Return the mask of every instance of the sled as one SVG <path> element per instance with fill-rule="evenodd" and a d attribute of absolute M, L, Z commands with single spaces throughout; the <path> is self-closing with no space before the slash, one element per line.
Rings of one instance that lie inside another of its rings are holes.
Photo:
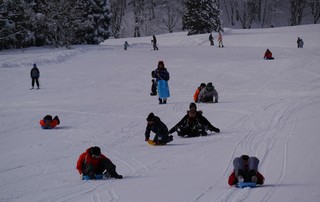
<path fill-rule="evenodd" d="M 167 144 L 158 144 L 152 140 L 149 140 L 147 141 L 149 145 L 156 146 L 162 146 Z"/>
<path fill-rule="evenodd" d="M 165 99 L 169 97 L 170 97 L 170 93 L 169 89 L 168 82 L 164 80 L 159 80 L 158 82 L 157 80 L 158 87 L 157 85 L 158 90 L 159 98 Z"/>
<path fill-rule="evenodd" d="M 96 176 L 95 174 L 95 179 L 93 180 L 102 180 L 103 179 L 103 175 L 101 174 L 97 174 Z M 83 175 L 82 180 L 91 180 L 93 179 L 89 179 L 91 178 L 87 175 Z"/>
<path fill-rule="evenodd" d="M 256 187 L 256 183 L 254 182 L 241 182 L 237 184 L 236 187 L 241 188 L 248 187 L 252 188 Z"/>

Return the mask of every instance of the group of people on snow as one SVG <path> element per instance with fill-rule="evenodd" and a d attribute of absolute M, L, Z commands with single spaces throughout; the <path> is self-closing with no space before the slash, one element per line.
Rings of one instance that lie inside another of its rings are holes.
<path fill-rule="evenodd" d="M 212 82 L 207 83 L 209 84 L 201 83 L 200 85 L 196 90 L 193 96 L 195 102 L 200 103 L 210 103 L 215 102 L 213 103 L 218 103 L 218 93 L 212 83 Z"/>
<path fill-rule="evenodd" d="M 222 37 L 222 35 L 220 31 L 218 34 L 218 47 L 224 47 Z M 211 32 L 209 35 L 209 37 L 210 45 L 213 46 L 214 46 L 214 38 Z"/>

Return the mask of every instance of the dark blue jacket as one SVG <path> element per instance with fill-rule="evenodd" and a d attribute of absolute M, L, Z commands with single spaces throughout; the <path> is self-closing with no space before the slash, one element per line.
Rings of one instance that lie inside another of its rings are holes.
<path fill-rule="evenodd" d="M 154 79 L 155 77 L 156 79 L 156 81 L 163 80 L 164 80 L 168 81 L 170 78 L 169 72 L 168 72 L 166 68 L 162 67 L 164 68 L 157 68 L 155 71 Z"/>

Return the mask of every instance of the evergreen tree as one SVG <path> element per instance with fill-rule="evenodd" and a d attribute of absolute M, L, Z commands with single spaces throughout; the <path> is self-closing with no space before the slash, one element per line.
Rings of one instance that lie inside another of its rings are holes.
<path fill-rule="evenodd" d="M 185 29 L 189 30 L 188 35 L 198 34 L 223 31 L 222 30 L 220 19 L 220 14 L 221 12 L 218 6 L 218 1 L 216 0 L 186 0 L 185 5 L 187 10 L 185 14 L 183 16 L 183 29 Z"/>

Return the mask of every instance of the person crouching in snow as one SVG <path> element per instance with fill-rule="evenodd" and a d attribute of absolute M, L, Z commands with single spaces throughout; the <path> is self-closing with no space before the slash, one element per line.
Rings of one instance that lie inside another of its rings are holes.
<path fill-rule="evenodd" d="M 275 58 L 273 57 L 272 56 L 272 52 L 268 49 L 267 49 L 264 55 L 264 59 L 267 60 L 272 60 Z"/>
<path fill-rule="evenodd" d="M 173 136 L 168 134 L 168 129 L 166 125 L 161 121 L 159 117 L 156 116 L 152 113 L 150 113 L 147 118 L 147 125 L 145 133 L 145 141 L 149 141 L 151 131 L 155 133 L 155 135 L 153 139 L 153 142 L 157 145 L 164 145 L 173 140 Z"/>
<path fill-rule="evenodd" d="M 43 129 L 50 129 L 54 128 L 58 125 L 60 124 L 60 120 L 59 120 L 58 116 L 55 116 L 52 120 L 52 116 L 50 115 L 46 115 L 41 121 L 40 119 L 40 124 Z"/>
<path fill-rule="evenodd" d="M 198 98 L 198 102 L 202 102 L 206 103 L 209 102 L 213 102 L 218 103 L 218 94 L 211 82 L 210 82 L 205 86 L 207 87 L 203 88 L 199 94 Z"/>
<path fill-rule="evenodd" d="M 124 177 L 116 172 L 116 167 L 112 162 L 112 161 L 105 156 L 106 155 L 101 154 L 101 150 L 99 147 L 95 146 L 89 148 L 78 157 L 76 168 L 80 175 L 80 179 L 83 179 L 83 176 L 89 176 L 90 179 L 96 179 L 96 175 L 104 175 L 105 177 L 109 177 L 118 179 L 122 179 Z"/>
<path fill-rule="evenodd" d="M 207 135 L 206 129 L 207 130 L 213 131 L 219 133 L 220 131 L 221 130 L 215 127 L 203 116 L 202 115 L 202 111 L 197 111 L 197 107 L 195 103 L 190 103 L 189 107 L 189 111 L 187 111 L 187 115 L 186 115 L 173 127 L 169 130 L 169 134 L 171 134 L 177 131 L 178 135 L 179 136 L 183 137 L 184 136 L 192 137 L 203 136 Z"/>
<path fill-rule="evenodd" d="M 247 155 L 241 155 L 243 156 L 234 158 L 233 163 L 234 169 L 230 176 L 229 175 L 228 184 L 231 186 L 238 184 L 240 182 L 254 182 L 261 185 L 264 184 L 264 180 L 265 180 L 264 176 L 260 173 L 258 171 L 259 160 L 255 157 L 250 157 Z"/>

